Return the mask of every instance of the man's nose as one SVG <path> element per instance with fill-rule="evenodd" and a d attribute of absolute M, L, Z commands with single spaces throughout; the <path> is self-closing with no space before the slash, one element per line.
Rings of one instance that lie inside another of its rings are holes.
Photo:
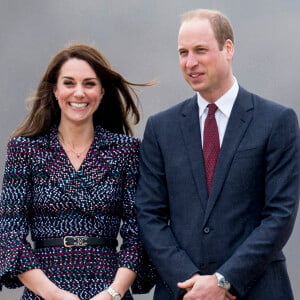
<path fill-rule="evenodd" d="M 198 65 L 198 61 L 196 57 L 192 54 L 190 54 L 187 58 L 186 63 L 186 67 L 188 68 L 192 68 L 197 65 Z"/>

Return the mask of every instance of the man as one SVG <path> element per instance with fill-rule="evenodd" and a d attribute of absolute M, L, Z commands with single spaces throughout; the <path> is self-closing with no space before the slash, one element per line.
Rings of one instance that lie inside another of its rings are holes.
<path fill-rule="evenodd" d="M 138 219 L 144 244 L 160 276 L 154 294 L 155 300 L 174 300 L 180 295 L 186 300 L 207 299 L 292 300 L 293 296 L 282 251 L 292 231 L 298 207 L 299 177 L 299 132 L 297 118 L 293 110 L 262 98 L 247 91 L 239 86 L 232 72 L 232 63 L 234 52 L 234 40 L 231 24 L 223 14 L 209 10 L 197 10 L 184 14 L 179 32 L 178 45 L 180 65 L 184 78 L 197 94 L 193 97 L 167 110 L 149 118 L 145 130 L 141 153 L 140 177 L 136 200 Z"/>

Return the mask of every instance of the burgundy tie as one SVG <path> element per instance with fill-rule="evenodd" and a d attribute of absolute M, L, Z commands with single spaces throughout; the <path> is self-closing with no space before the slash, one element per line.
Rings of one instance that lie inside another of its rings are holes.
<path fill-rule="evenodd" d="M 213 180 L 214 172 L 218 156 L 220 149 L 219 136 L 218 129 L 215 117 L 215 113 L 218 108 L 215 104 L 208 104 L 208 114 L 205 121 L 204 127 L 204 131 L 203 152 L 204 160 L 208 193 L 210 193 L 211 185 Z"/>

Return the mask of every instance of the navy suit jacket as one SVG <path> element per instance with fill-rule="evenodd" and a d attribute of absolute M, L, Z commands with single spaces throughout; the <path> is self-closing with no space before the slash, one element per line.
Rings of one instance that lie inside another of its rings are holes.
<path fill-rule="evenodd" d="M 197 272 L 201 274 L 212 274 L 217 271 L 224 275 L 232 284 L 239 299 L 264 300 L 273 299 L 288 300 L 293 299 L 282 250 L 292 232 L 298 207 L 300 158 L 299 153 L 299 129 L 296 115 L 293 110 L 255 95 L 240 87 L 227 127 L 218 159 L 211 191 L 209 196 L 206 188 L 197 100 L 195 96 L 167 110 L 149 118 L 146 127 L 141 152 L 140 173 L 136 201 L 138 220 L 144 245 L 157 268 L 160 278 L 156 286 L 154 299 L 161 300 L 176 299 L 178 293 L 177 282 L 186 280 Z"/>

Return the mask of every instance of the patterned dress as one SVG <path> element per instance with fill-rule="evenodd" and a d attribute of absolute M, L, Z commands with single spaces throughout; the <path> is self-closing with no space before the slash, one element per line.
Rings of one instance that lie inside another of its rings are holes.
<path fill-rule="evenodd" d="M 9 143 L 4 175 L 0 209 L 0 291 L 3 285 L 11 289 L 22 286 L 16 275 L 28 270 L 36 268 L 42 269 L 50 279 L 60 287 L 79 296 L 81 300 L 86 300 L 107 288 L 112 281 L 118 267 L 126 267 L 138 273 L 142 260 L 142 247 L 138 238 L 137 225 L 134 206 L 134 199 L 138 166 L 139 140 L 124 135 L 112 133 L 98 126 L 96 127 L 94 140 L 79 170 L 75 170 L 71 164 L 57 137 L 57 127 L 53 126 L 47 135 L 35 138 L 19 137 L 11 139 Z M 123 241 L 118 252 L 114 247 L 104 246 L 92 246 L 72 248 L 56 247 L 41 248 L 34 250 L 26 239 L 29 233 L 33 241 L 55 238 L 61 238 L 68 235 L 101 237 L 116 239 L 119 232 Z M 41 299 L 25 288 L 22 300 Z M 124 299 L 133 299 L 129 292 Z"/>

